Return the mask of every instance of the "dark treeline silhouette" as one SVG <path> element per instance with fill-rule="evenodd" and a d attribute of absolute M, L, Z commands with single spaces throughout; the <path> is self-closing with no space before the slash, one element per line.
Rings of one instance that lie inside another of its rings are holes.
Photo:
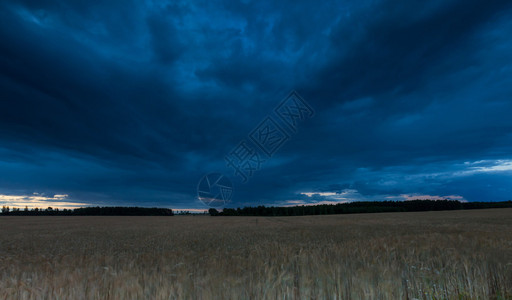
<path fill-rule="evenodd" d="M 27 216 L 105 216 L 174 216 L 172 209 L 164 208 L 127 207 L 87 207 L 72 209 L 61 209 L 49 207 L 45 209 L 34 208 L 29 210 L 28 207 L 21 209 L 15 208 L 11 209 L 7 206 L 3 206 L 0 215 Z"/>
<path fill-rule="evenodd" d="M 385 201 L 357 202 L 334 204 L 328 204 L 301 206 L 283 207 L 268 207 L 262 206 L 238 208 L 224 208 L 221 212 L 213 208 L 208 211 L 211 216 L 289 216 L 312 215 L 341 214 L 364 213 L 395 212 L 429 211 L 452 210 L 474 209 L 501 208 L 512 207 L 512 201 L 496 202 L 462 202 L 454 200 L 413 200 L 411 201 Z"/>
<path fill-rule="evenodd" d="M 284 207 L 264 206 L 237 208 L 224 208 L 221 212 L 214 208 L 210 208 L 208 212 L 211 216 L 289 216 L 312 215 L 342 214 L 365 213 L 394 212 L 430 211 L 451 210 L 485 209 L 490 208 L 505 208 L 512 207 L 512 200 L 500 202 L 462 202 L 454 200 L 413 200 L 411 201 L 387 201 L 355 202 L 335 204 L 328 204 Z M 43 209 L 36 208 L 32 209 L 27 208 L 23 209 L 15 208 L 11 209 L 7 206 L 3 206 L 0 213 L 0 217 L 8 215 L 15 216 L 126 216 L 174 216 L 172 209 L 162 208 L 126 207 L 87 207 L 72 209 L 60 209 L 50 207 Z"/>

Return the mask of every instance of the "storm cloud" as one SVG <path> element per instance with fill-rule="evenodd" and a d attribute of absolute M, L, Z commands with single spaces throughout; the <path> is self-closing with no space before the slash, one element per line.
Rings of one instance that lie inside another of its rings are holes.
<path fill-rule="evenodd" d="M 283 205 L 373 200 L 406 200 L 414 198 L 448 198 L 471 201 L 512 200 L 512 38 L 512 4 L 508 1 L 380 1 L 281 1 L 277 3 L 263 1 L 105 2 L 3 1 L 0 5 L 0 193 L 0 204 L 13 204 L 15 199 L 44 201 L 96 205 L 133 205 L 181 208 L 205 208 L 196 195 L 197 182 L 208 172 L 221 172 L 235 183 L 232 207 L 248 205 Z M 224 158 L 257 127 L 292 90 L 296 90 L 315 111 L 314 116 L 301 122 L 285 144 L 243 183 Z"/>

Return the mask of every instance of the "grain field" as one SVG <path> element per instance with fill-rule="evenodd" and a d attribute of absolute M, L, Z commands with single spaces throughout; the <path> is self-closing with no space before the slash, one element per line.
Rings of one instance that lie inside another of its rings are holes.
<path fill-rule="evenodd" d="M 490 210 L 282 217 L 221 217 L 199 216 L 148 217 L 0 217 L 0 299 L 512 299 L 512 209 L 490 209 Z"/>

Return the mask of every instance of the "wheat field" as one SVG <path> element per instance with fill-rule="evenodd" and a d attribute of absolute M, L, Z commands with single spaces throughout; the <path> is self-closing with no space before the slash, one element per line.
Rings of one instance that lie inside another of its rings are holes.
<path fill-rule="evenodd" d="M 486 210 L 289 217 L 221 217 L 199 216 L 150 217 L 0 217 L 0 299 L 512 299 L 512 209 L 490 209 Z"/>

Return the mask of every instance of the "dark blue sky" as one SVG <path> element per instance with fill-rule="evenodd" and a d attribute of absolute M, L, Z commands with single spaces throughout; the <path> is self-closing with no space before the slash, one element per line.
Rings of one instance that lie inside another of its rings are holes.
<path fill-rule="evenodd" d="M 78 1 L 6 1 L 0 3 L 0 203 L 20 206 L 131 205 L 205 209 L 195 193 L 199 179 L 205 174 L 216 171 L 231 177 L 235 186 L 233 202 L 227 206 L 300 204 L 362 200 L 405 200 L 415 198 L 448 198 L 472 201 L 512 200 L 512 1 L 443 0 L 439 1 L 213 1 L 182 2 Z M 301 123 L 296 133 L 245 183 L 241 183 L 223 159 L 294 89 L 315 109 L 315 115 Z"/>

